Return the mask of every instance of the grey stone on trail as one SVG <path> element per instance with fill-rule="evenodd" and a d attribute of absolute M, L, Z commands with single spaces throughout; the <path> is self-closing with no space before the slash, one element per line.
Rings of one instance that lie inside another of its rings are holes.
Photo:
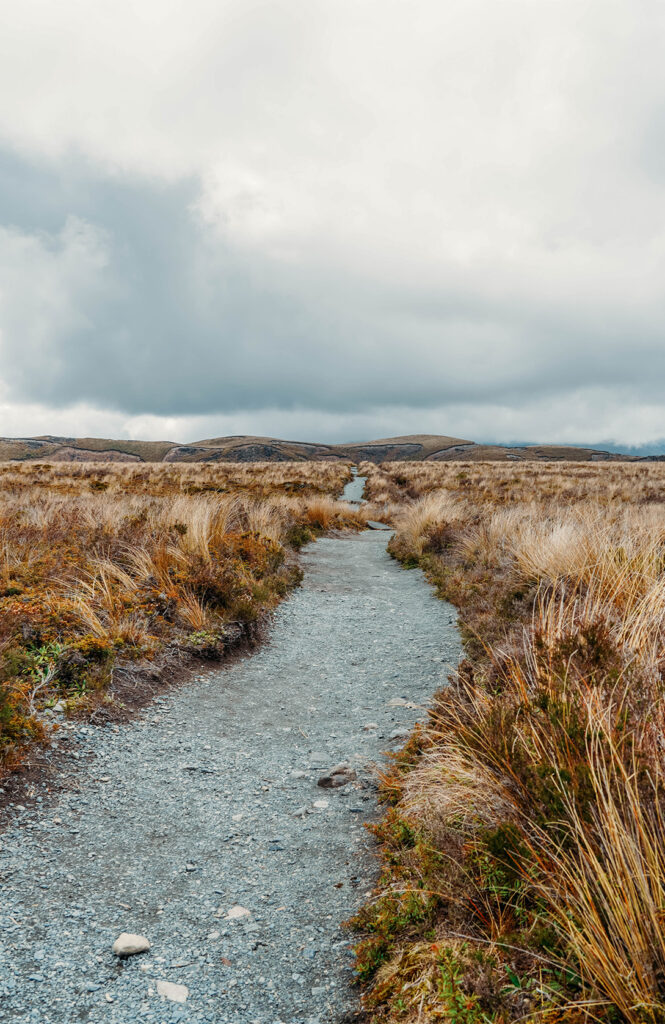
<path fill-rule="evenodd" d="M 357 774 L 348 761 L 345 761 L 335 766 L 317 780 L 317 786 L 324 788 L 340 788 L 357 779 Z"/>
<path fill-rule="evenodd" d="M 340 926 L 357 910 L 376 880 L 378 865 L 371 836 L 362 825 L 378 816 L 372 765 L 381 764 L 391 731 L 411 727 L 460 654 L 453 609 L 436 599 L 419 572 L 404 572 L 385 552 L 386 535 L 369 532 L 321 540 L 303 551 L 304 584 L 277 609 L 268 641 L 254 653 L 159 695 L 142 716 L 118 727 L 82 727 L 65 722 L 58 734 L 80 758 L 65 769 L 67 784 L 57 798 L 49 794 L 53 776 L 34 795 L 43 801 L 16 813 L 0 837 L 0 1023 L 5 1024 L 241 1024 L 336 1024 L 359 1009 L 359 993 L 352 985 L 354 936 Z M 119 959 L 110 949 L 121 932 L 149 935 L 150 952 Z M 316 778 L 347 761 L 359 778 L 350 786 L 321 790 Z M 159 982 L 187 988 L 186 1003 L 158 993 Z M 395 697 L 414 703 L 418 708 L 390 705 Z M 235 906 L 251 912 L 239 918 L 229 914 Z"/>
<path fill-rule="evenodd" d="M 358 777 L 355 772 L 343 773 L 339 772 L 334 774 L 325 775 L 319 778 L 317 782 L 317 786 L 324 788 L 340 788 L 347 785 Z"/>
<path fill-rule="evenodd" d="M 376 521 L 367 520 L 366 525 L 368 529 L 376 531 L 392 531 L 392 527 L 387 524 L 380 522 Z"/>

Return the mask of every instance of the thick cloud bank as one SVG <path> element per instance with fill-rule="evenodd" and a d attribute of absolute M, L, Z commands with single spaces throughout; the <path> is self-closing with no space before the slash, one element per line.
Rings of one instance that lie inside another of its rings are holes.
<path fill-rule="evenodd" d="M 0 433 L 110 433 L 181 438 L 247 432 L 334 439 L 427 430 L 490 439 L 646 442 L 664 436 L 665 276 L 665 84 L 663 7 L 648 0 L 534 2 L 360 0 L 251 2 L 236 0 L 79 4 L 23 0 L 0 37 Z"/>

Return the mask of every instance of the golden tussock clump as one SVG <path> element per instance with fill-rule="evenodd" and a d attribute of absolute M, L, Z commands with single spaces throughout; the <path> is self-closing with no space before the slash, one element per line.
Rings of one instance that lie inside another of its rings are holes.
<path fill-rule="evenodd" d="M 394 807 L 382 828 L 386 862 L 382 886 L 356 923 L 366 934 L 358 950 L 361 971 L 374 981 L 366 1000 L 379 1020 L 534 1020 L 658 1022 L 665 1020 L 665 685 L 665 466 L 660 464 L 532 465 L 394 464 L 368 468 L 370 499 L 392 516 L 397 530 L 390 549 L 405 565 L 421 565 L 442 594 L 458 606 L 467 656 L 448 688 L 438 693 L 427 728 L 415 738 L 384 783 Z M 428 892 L 426 911 L 404 895 Z"/>

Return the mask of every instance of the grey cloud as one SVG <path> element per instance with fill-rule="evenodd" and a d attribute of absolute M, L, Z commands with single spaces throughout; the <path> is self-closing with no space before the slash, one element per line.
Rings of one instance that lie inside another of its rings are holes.
<path fill-rule="evenodd" d="M 6 151 L 0 160 L 0 221 L 6 233 L 4 270 L 13 284 L 0 300 L 0 374 L 13 399 L 61 408 L 76 402 L 133 414 L 187 416 L 267 409 L 318 411 L 342 415 L 369 408 L 436 409 L 451 403 L 517 405 L 526 400 L 548 402 L 587 387 L 608 388 L 628 401 L 659 397 L 665 364 L 665 313 L 651 310 L 638 335 L 629 334 L 632 310 L 613 309 L 605 319 L 594 305 L 576 304 L 573 295 L 539 298 L 520 288 L 520 269 L 491 271 L 506 282 L 502 290 L 481 269 L 464 276 L 453 265 L 434 288 L 431 282 L 396 282 L 328 257 L 324 244 L 310 261 L 282 259 L 243 247 L 205 225 L 196 210 L 202 187 L 197 177 L 169 184 L 135 176 L 106 174 L 79 156 L 57 164 L 26 161 Z"/>
<path fill-rule="evenodd" d="M 57 6 L 28 2 L 3 27 L 0 67 L 0 306 L 0 413 L 8 423 L 74 423 L 153 431 L 263 429 L 341 435 L 434 428 L 475 436 L 653 439 L 664 432 L 665 251 L 662 35 L 654 2 L 560 0 L 555 4 L 481 0 L 421 0 L 416 18 L 404 0 L 288 0 L 248 5 L 244 0 L 143 0 L 117 0 L 112 19 L 101 20 L 95 5 L 63 0 Z"/>

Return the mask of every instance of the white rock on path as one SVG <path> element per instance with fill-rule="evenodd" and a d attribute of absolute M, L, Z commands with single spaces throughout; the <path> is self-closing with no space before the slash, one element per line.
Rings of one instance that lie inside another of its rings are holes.
<path fill-rule="evenodd" d="M 127 933 L 123 932 L 115 941 L 112 948 L 113 953 L 117 956 L 122 957 L 126 957 L 138 954 L 146 951 L 151 948 L 151 943 L 146 937 L 138 934 Z"/>
<path fill-rule="evenodd" d="M 171 1001 L 179 1003 L 183 1003 L 187 1000 L 189 993 L 187 986 L 160 980 L 157 983 L 157 994 Z"/>
<path fill-rule="evenodd" d="M 234 905 L 228 912 L 226 916 L 227 920 L 235 920 L 250 916 L 251 912 L 246 908 L 239 905 Z"/>

